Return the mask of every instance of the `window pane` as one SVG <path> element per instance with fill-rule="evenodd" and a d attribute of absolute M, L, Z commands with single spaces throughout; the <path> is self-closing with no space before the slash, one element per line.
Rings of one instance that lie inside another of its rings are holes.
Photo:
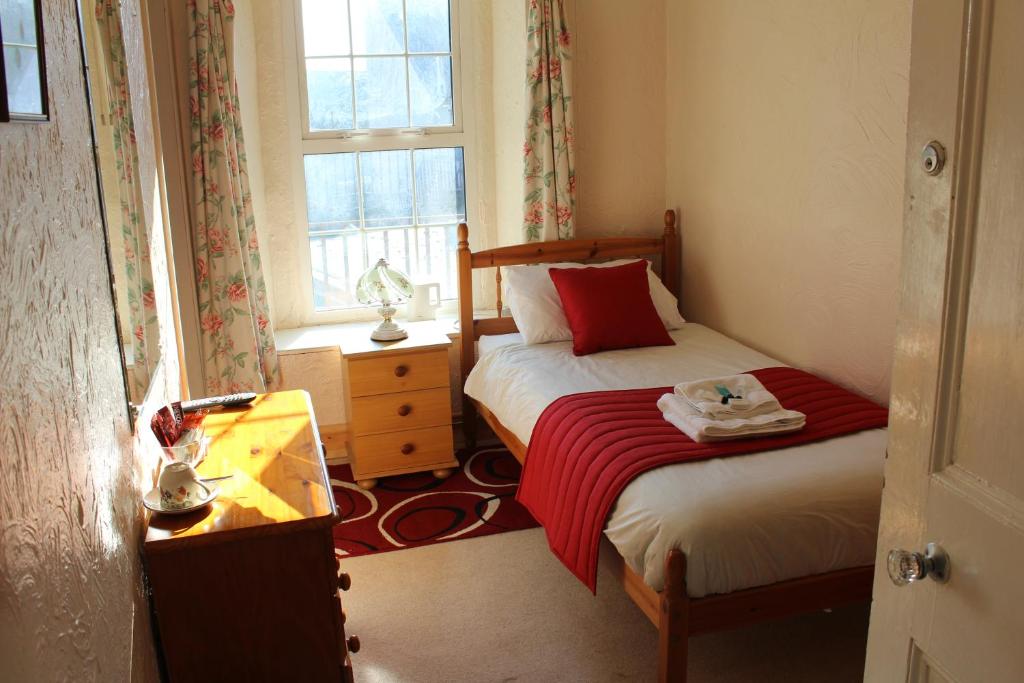
<path fill-rule="evenodd" d="M 361 237 L 358 232 L 350 235 L 310 238 L 310 251 L 312 270 L 314 307 L 318 310 L 349 307 L 360 305 L 354 295 L 356 281 L 365 269 L 360 258 L 362 254 Z"/>
<path fill-rule="evenodd" d="M 347 4 L 343 0 L 302 0 L 303 36 L 306 56 L 336 56 L 349 54 L 349 34 Z"/>
<path fill-rule="evenodd" d="M 449 5 L 448 0 L 406 0 L 406 14 L 408 29 L 408 46 L 409 52 L 450 52 L 450 28 Z"/>
<path fill-rule="evenodd" d="M 457 277 L 454 258 L 456 247 L 456 226 L 437 226 L 418 229 L 417 244 L 419 263 L 413 278 L 416 283 L 438 282 L 441 286 L 441 299 L 457 298 Z"/>
<path fill-rule="evenodd" d="M 442 148 L 308 155 L 304 157 L 314 302 L 316 311 L 361 306 L 354 296 L 356 282 L 361 274 L 378 259 L 383 257 L 418 283 L 440 282 L 443 299 L 457 296 L 455 263 L 456 223 L 466 219 L 463 148 Z M 359 200 L 357 194 L 362 191 L 363 223 L 359 218 Z M 418 207 L 414 219 L 413 196 Z"/>
<path fill-rule="evenodd" d="M 402 54 L 405 50 L 405 36 L 403 18 L 402 0 L 351 0 L 352 31 L 354 54 Z"/>
<path fill-rule="evenodd" d="M 35 20 L 34 0 L 0 0 L 0 25 L 2 25 L 3 34 L 2 39 L 5 44 L 16 43 L 26 45 L 37 46 L 37 32 Z"/>
<path fill-rule="evenodd" d="M 40 76 L 40 67 L 38 59 L 38 50 L 33 47 L 13 47 L 5 45 L 3 49 L 7 89 L 8 108 L 11 113 L 34 114 L 43 114 Z"/>
<path fill-rule="evenodd" d="M 462 148 L 449 148 L 445 149 L 423 149 L 414 151 L 417 209 L 417 223 L 421 225 L 428 224 L 452 224 L 465 221 L 465 192 L 463 152 Z"/>
<path fill-rule="evenodd" d="M 412 225 L 412 188 L 409 150 L 369 152 L 360 154 L 360 163 L 364 208 L 364 219 L 366 228 Z"/>
<path fill-rule="evenodd" d="M 407 104 L 405 60 L 400 57 L 380 57 L 376 58 L 358 58 L 354 60 L 356 99 L 356 123 L 358 128 L 380 128 L 409 127 L 409 120 Z"/>
<path fill-rule="evenodd" d="M 383 237 L 385 246 L 383 255 L 393 267 L 411 276 L 416 273 L 415 258 L 415 244 L 412 240 L 414 229 L 406 228 L 401 228 L 378 232 Z"/>
<path fill-rule="evenodd" d="M 336 130 L 353 128 L 351 61 L 347 58 L 314 58 L 306 60 L 309 125 L 309 130 Z"/>
<path fill-rule="evenodd" d="M 355 153 L 333 154 L 305 155 L 304 160 L 306 184 L 307 216 L 310 233 L 334 230 L 346 230 L 359 229 L 358 185 L 356 171 Z"/>
<path fill-rule="evenodd" d="M 449 126 L 454 124 L 453 111 L 451 69 L 451 59 L 447 57 L 430 57 L 409 57 L 410 91 L 413 126 Z"/>

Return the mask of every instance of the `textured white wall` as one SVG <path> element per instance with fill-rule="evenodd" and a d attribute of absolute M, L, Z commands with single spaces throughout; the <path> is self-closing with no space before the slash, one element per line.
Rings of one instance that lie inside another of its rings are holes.
<path fill-rule="evenodd" d="M 262 153 L 262 134 L 258 93 L 258 59 L 256 48 L 253 0 L 235 0 L 234 38 L 235 44 L 235 74 L 239 97 L 239 105 L 241 113 L 254 220 L 260 242 L 265 245 L 269 234 L 266 209 Z M 271 288 L 270 273 L 265 272 L 265 278 Z M 264 246 L 262 252 L 268 251 Z"/>
<path fill-rule="evenodd" d="M 142 589 L 139 543 L 143 513 L 139 495 L 152 486 L 157 460 L 152 435 L 130 434 L 92 154 L 74 2 L 43 1 L 51 122 L 43 124 L 0 124 L 0 354 L 0 451 L 4 473 L 0 479 L 0 664 L 4 681 L 95 681 L 156 680 L 156 672 L 147 601 Z M 153 203 L 156 169 L 138 2 L 129 0 L 123 13 L 145 201 L 144 224 L 159 226 Z M 155 378 L 146 411 L 178 393 L 178 366 L 172 325 L 162 325 L 163 369 Z M 167 322 L 170 304 L 162 227 L 157 227 L 151 242 L 158 308 Z"/>
<path fill-rule="evenodd" d="M 786 361 L 812 370 L 881 401 L 887 401 L 899 271 L 910 36 L 910 0 L 845 0 L 825 3 L 791 0 L 761 2 L 681 0 L 667 3 L 667 200 L 682 212 L 683 314 Z"/>

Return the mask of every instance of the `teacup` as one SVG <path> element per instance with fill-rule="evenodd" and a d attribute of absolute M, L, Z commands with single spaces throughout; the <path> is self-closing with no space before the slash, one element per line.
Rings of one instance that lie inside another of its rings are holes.
<path fill-rule="evenodd" d="M 175 462 L 166 465 L 161 472 L 158 482 L 161 499 L 161 506 L 168 510 L 179 510 L 193 507 L 210 497 L 210 490 L 200 479 L 197 473 L 187 462 Z"/>

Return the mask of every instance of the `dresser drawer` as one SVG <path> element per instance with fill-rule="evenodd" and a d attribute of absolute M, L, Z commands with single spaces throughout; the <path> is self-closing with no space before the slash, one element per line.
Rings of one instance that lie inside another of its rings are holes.
<path fill-rule="evenodd" d="M 449 383 L 448 350 L 439 350 L 421 353 L 386 356 L 377 358 L 355 359 L 347 361 L 349 390 L 352 397 L 368 396 L 430 388 L 447 387 Z"/>
<path fill-rule="evenodd" d="M 452 465 L 454 460 L 453 435 L 451 425 L 373 435 L 357 436 L 353 439 L 354 451 L 353 469 L 357 478 L 379 475 L 383 475 L 390 471 L 433 465 Z"/>
<path fill-rule="evenodd" d="M 448 386 L 440 388 L 414 391 L 400 393 L 352 398 L 350 428 L 353 435 L 361 435 L 451 424 L 451 410 Z"/>

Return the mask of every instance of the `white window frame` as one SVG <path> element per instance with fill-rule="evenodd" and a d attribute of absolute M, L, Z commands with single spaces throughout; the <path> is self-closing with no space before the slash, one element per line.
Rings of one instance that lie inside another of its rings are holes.
<path fill-rule="evenodd" d="M 462 147 L 463 151 L 463 170 L 465 177 L 467 215 L 471 204 L 469 176 L 473 165 L 470 141 L 464 130 L 465 120 L 462 91 L 462 59 L 458 10 L 458 0 L 449 0 L 449 7 L 452 71 L 453 125 L 439 127 L 338 130 L 334 131 L 311 131 L 309 127 L 302 13 L 302 0 L 293 0 L 293 27 L 295 64 L 285 66 L 298 91 L 300 153 L 293 166 L 295 209 L 296 220 L 301 228 L 300 274 L 304 305 L 303 324 L 323 324 L 373 319 L 378 317 L 376 306 L 323 310 L 317 310 L 314 305 L 312 267 L 308 218 L 306 207 L 306 185 L 303 157 L 310 154 L 323 154 Z M 405 53 L 390 56 L 429 55 L 434 53 Z M 388 55 L 353 55 L 352 58 L 382 56 Z M 454 308 L 454 302 L 449 302 L 448 307 Z M 407 101 L 409 83 L 407 74 Z"/>

